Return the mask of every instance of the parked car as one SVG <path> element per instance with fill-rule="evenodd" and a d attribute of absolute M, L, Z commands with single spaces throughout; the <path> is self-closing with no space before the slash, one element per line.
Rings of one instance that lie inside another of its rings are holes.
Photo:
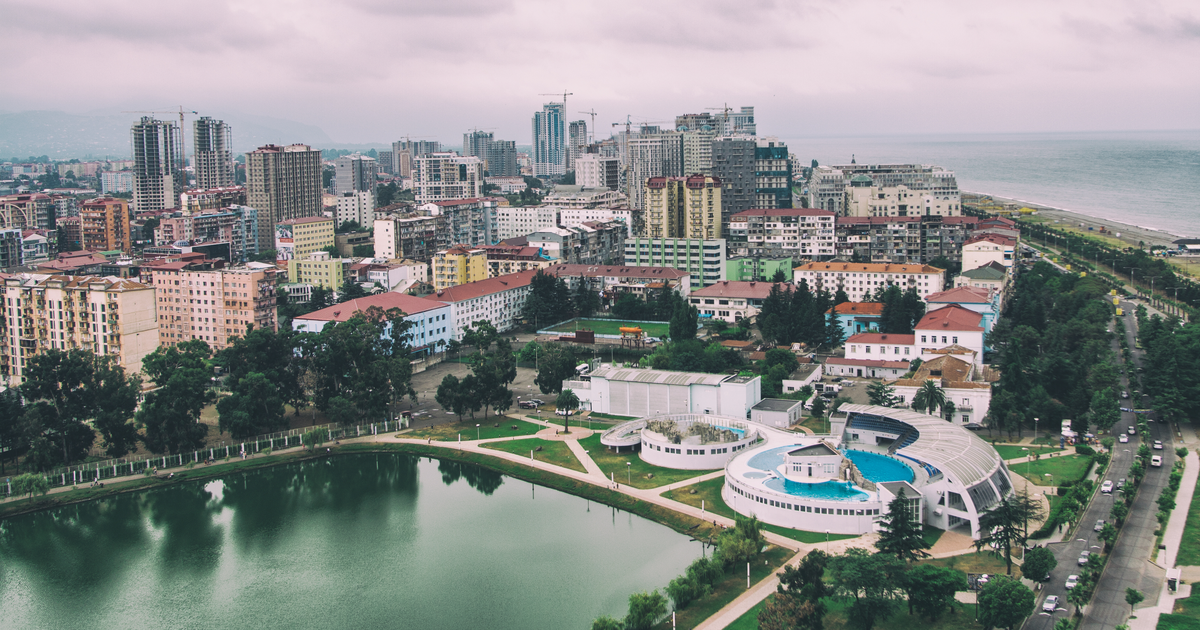
<path fill-rule="evenodd" d="M 525 409 L 535 409 L 539 406 L 536 403 L 530 400 L 531 401 L 519 401 L 519 407 Z"/>
<path fill-rule="evenodd" d="M 1069 575 L 1066 581 L 1065 586 L 1066 589 L 1069 590 L 1073 589 L 1077 585 L 1079 577 L 1078 575 Z"/>
<path fill-rule="evenodd" d="M 1135 435 L 1136 431 L 1135 427 L 1131 425 L 1127 430 L 1127 434 L 1130 435 Z"/>
<path fill-rule="evenodd" d="M 1121 434 L 1118 439 L 1120 443 L 1128 443 L 1129 439 L 1127 434 Z"/>
<path fill-rule="evenodd" d="M 1123 488 L 1126 482 L 1125 478 L 1120 478 L 1116 484 L 1116 488 L 1119 490 Z"/>
<path fill-rule="evenodd" d="M 1112 480 L 1107 480 L 1103 482 L 1101 488 L 1101 492 L 1107 494 L 1113 492 L 1114 484 Z"/>
<path fill-rule="evenodd" d="M 1094 530 L 1095 532 L 1099 532 L 1103 530 L 1105 524 L 1105 520 L 1097 520 L 1096 525 L 1095 523 Z"/>
<path fill-rule="evenodd" d="M 1078 561 L 1078 566 L 1083 566 L 1087 564 L 1091 552 L 1085 550 L 1080 554 Z"/>
<path fill-rule="evenodd" d="M 1042 611 L 1044 612 L 1053 613 L 1058 608 L 1059 602 L 1059 597 L 1055 595 L 1052 595 L 1047 597 L 1042 606 Z"/>
<path fill-rule="evenodd" d="M 1162 457 L 1158 455 L 1154 455 L 1156 456 L 1152 456 L 1150 463 L 1152 467 L 1162 467 Z"/>
<path fill-rule="evenodd" d="M 1153 449 L 1156 450 L 1163 450 L 1163 445 L 1161 441 L 1157 440 L 1153 442 Z"/>
<path fill-rule="evenodd" d="M 1123 391 L 1121 395 L 1121 396 L 1123 399 L 1127 399 L 1130 397 L 1128 391 Z"/>

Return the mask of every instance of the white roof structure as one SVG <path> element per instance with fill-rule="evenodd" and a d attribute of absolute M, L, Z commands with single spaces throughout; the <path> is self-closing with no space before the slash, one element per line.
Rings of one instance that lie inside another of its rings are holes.
<path fill-rule="evenodd" d="M 643 369 L 604 368 L 593 372 L 589 376 L 594 379 L 601 378 L 615 381 L 651 383 L 659 383 L 673 385 L 690 385 L 694 384 L 717 385 L 732 377 L 727 374 L 714 374 Z"/>

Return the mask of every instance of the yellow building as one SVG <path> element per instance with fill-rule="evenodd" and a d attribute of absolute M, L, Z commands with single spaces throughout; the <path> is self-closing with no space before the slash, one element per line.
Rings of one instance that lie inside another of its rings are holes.
<path fill-rule="evenodd" d="M 87 201 L 80 206 L 82 248 L 99 251 L 112 251 L 119 250 L 127 253 L 132 250 L 132 243 L 130 225 L 130 215 L 127 203 L 123 198 L 99 197 Z"/>
<path fill-rule="evenodd" d="M 335 223 L 333 218 L 321 217 L 308 217 L 287 220 L 276 224 L 276 258 L 280 260 L 303 258 L 313 252 L 321 251 L 335 245 Z"/>
<path fill-rule="evenodd" d="M 339 258 L 331 258 L 327 252 L 319 251 L 299 259 L 292 259 L 288 261 L 288 273 L 289 281 L 293 283 L 306 283 L 316 287 L 320 286 L 335 291 L 339 290 L 345 281 L 344 269 L 347 265 L 345 259 Z"/>
<path fill-rule="evenodd" d="M 489 278 L 486 250 L 479 248 L 468 248 L 464 246 L 458 246 L 438 252 L 434 256 L 432 261 L 433 275 L 433 284 L 436 291 Z"/>
<path fill-rule="evenodd" d="M 140 371 L 142 359 L 160 345 L 154 286 L 112 277 L 17 274 L 3 278 L 3 321 L 0 325 L 0 380 L 11 386 L 20 385 L 29 358 L 48 349 L 68 350 L 79 349 L 116 356 L 120 365 L 131 375 Z"/>
<path fill-rule="evenodd" d="M 652 238 L 683 238 L 709 240 L 722 238 L 721 185 L 719 178 L 697 174 L 686 177 L 652 177 L 645 182 L 645 211 L 644 215 L 646 234 Z"/>

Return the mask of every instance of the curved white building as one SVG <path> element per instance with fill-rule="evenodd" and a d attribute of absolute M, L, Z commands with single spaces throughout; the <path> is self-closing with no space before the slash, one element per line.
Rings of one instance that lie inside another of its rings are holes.
<path fill-rule="evenodd" d="M 624 448 L 640 448 L 640 457 L 648 463 L 667 468 L 689 470 L 710 470 L 723 468 L 731 457 L 755 443 L 760 437 L 755 424 L 733 418 L 704 414 L 665 414 L 622 423 L 605 432 L 601 437 L 601 444 L 619 451 Z"/>

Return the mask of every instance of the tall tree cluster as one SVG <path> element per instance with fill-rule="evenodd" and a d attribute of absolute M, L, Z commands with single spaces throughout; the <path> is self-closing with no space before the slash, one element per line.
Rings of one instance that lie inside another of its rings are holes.
<path fill-rule="evenodd" d="M 796 287 L 786 284 L 774 284 L 759 310 L 758 325 L 764 339 L 780 345 L 788 345 L 794 343 L 805 343 L 812 347 L 840 345 L 845 333 L 833 312 L 834 300 L 827 291 L 812 292 L 806 281 L 802 280 Z"/>
<path fill-rule="evenodd" d="M 1139 340 L 1146 352 L 1144 364 L 1145 370 L 1143 377 L 1144 391 L 1153 396 L 1152 406 L 1164 420 L 1172 421 L 1200 415 L 1200 357 L 1197 353 L 1200 348 L 1200 325 L 1190 323 L 1181 325 L 1177 318 L 1171 317 L 1164 319 L 1156 315 L 1151 317 L 1139 317 Z"/>
<path fill-rule="evenodd" d="M 470 356 L 471 374 L 461 379 L 454 375 L 447 375 L 439 385 L 435 398 L 437 402 L 457 415 L 460 423 L 464 414 L 470 414 L 473 420 L 475 411 L 483 410 L 486 419 L 489 409 L 501 414 L 511 406 L 513 393 L 509 386 L 516 376 L 516 357 L 508 339 L 501 337 L 489 322 L 480 319 L 464 331 L 463 346 L 475 349 Z"/>
<path fill-rule="evenodd" d="M 873 300 L 884 305 L 881 313 L 880 332 L 887 334 L 912 334 L 915 326 L 925 314 L 925 304 L 914 286 L 902 291 L 898 285 L 889 285 L 885 288 L 881 287 L 877 288 Z"/>

